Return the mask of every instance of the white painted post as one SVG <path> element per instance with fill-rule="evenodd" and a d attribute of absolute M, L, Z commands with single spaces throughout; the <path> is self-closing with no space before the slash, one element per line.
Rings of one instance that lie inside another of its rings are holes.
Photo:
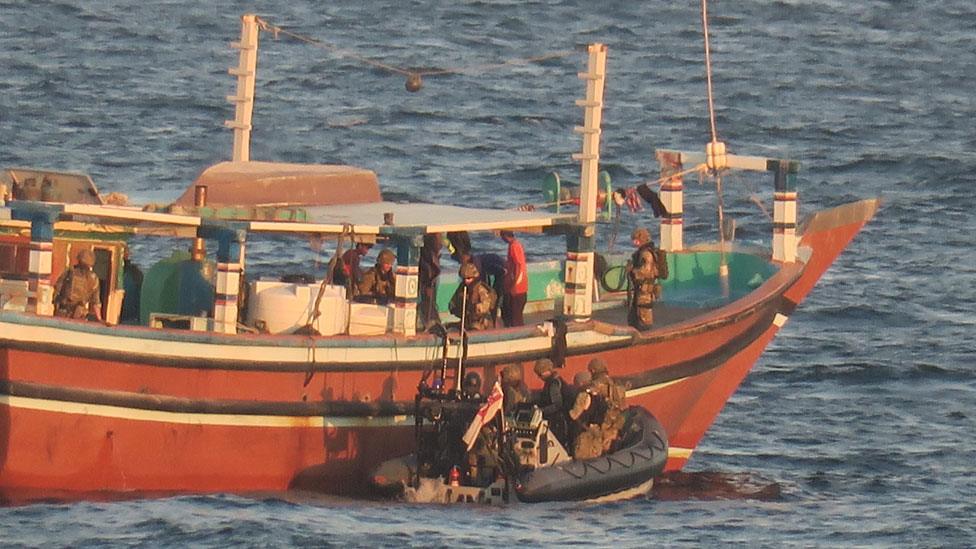
<path fill-rule="evenodd" d="M 795 163 L 787 161 L 775 161 L 775 165 L 771 167 L 774 172 L 774 202 L 773 225 L 773 260 L 791 264 L 796 261 L 798 240 L 796 235 L 798 195 L 795 180 L 798 167 Z"/>
<path fill-rule="evenodd" d="M 598 180 L 602 115 L 607 49 L 606 45 L 597 43 L 589 45 L 588 72 L 578 74 L 579 78 L 586 81 L 586 98 L 575 103 L 584 108 L 584 125 L 573 130 L 583 135 L 582 154 L 574 154 L 573 159 L 581 162 L 581 180 L 579 221 L 583 224 L 595 223 L 597 208 L 596 200 L 599 186 Z"/>
<path fill-rule="evenodd" d="M 656 157 L 659 164 L 662 181 L 660 185 L 660 198 L 667 212 L 662 217 L 660 223 L 660 248 L 670 252 L 681 251 L 683 247 L 683 176 L 679 175 L 683 169 L 682 154 L 675 151 L 657 150 Z"/>
<path fill-rule="evenodd" d="M 218 234 L 218 242 L 214 307 L 213 311 L 214 325 L 213 330 L 217 332 L 236 335 L 239 312 L 239 298 L 241 281 L 244 273 L 246 232 L 242 231 L 223 231 Z"/>
<path fill-rule="evenodd" d="M 51 282 L 53 255 L 53 229 L 56 216 L 52 214 L 40 214 L 31 217 L 31 238 L 29 246 L 28 287 L 27 305 L 26 312 L 32 312 L 44 316 L 50 316 L 54 315 L 52 280 Z M 71 268 L 70 263 L 67 268 Z"/>
<path fill-rule="evenodd" d="M 586 81 L 586 98 L 575 103 L 584 108 L 584 125 L 573 130 L 583 135 L 582 153 L 573 155 L 573 159 L 581 162 L 581 182 L 579 220 L 580 227 L 579 234 L 569 235 L 567 245 L 563 314 L 578 320 L 584 320 L 592 314 L 593 290 L 594 238 L 599 180 L 600 141 L 606 67 L 607 46 L 603 44 L 595 43 L 588 46 L 588 65 L 586 73 L 578 73 L 579 78 Z"/>
<path fill-rule="evenodd" d="M 242 16 L 242 28 L 240 42 L 231 43 L 231 47 L 240 50 L 239 63 L 238 67 L 229 69 L 229 74 L 237 76 L 237 95 L 227 96 L 227 100 L 235 105 L 235 120 L 225 122 L 225 126 L 234 129 L 233 161 L 250 161 L 249 147 L 256 76 L 256 71 L 258 40 L 258 32 L 257 17 L 252 14 Z"/>

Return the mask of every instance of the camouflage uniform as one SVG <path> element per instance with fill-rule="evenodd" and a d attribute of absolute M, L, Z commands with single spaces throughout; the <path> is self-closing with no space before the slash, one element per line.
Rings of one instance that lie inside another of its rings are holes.
<path fill-rule="evenodd" d="M 623 408 L 626 395 L 624 388 L 608 376 L 606 363 L 597 357 L 590 362 L 588 369 L 592 377 L 591 383 L 578 395 L 573 407 L 569 413 L 570 418 L 581 423 L 581 430 L 574 443 L 574 458 L 579 459 L 586 459 L 599 456 L 609 451 L 624 424 Z"/>
<path fill-rule="evenodd" d="M 514 364 L 510 364 L 503 369 L 501 375 L 501 382 L 503 393 L 504 411 L 506 415 L 512 415 L 520 403 L 528 402 L 528 396 L 522 385 L 522 378 L 521 371 L 518 366 Z"/>
<path fill-rule="evenodd" d="M 572 450 L 575 459 L 584 460 L 600 456 L 603 452 L 603 432 L 602 428 L 607 410 L 607 402 L 594 385 L 590 384 L 585 387 L 577 396 L 573 406 L 569 413 L 569 418 L 577 423 L 578 427 Z"/>
<path fill-rule="evenodd" d="M 386 304 L 395 298 L 395 278 L 392 270 L 393 254 L 390 250 L 383 250 L 378 257 L 376 265 L 365 272 L 361 281 L 357 284 L 356 300 L 362 302 L 368 302 L 380 304 Z"/>
<path fill-rule="evenodd" d="M 631 237 L 638 247 L 632 257 L 628 270 L 628 274 L 633 290 L 633 296 L 628 317 L 629 324 L 640 330 L 647 330 L 653 323 L 653 304 L 660 292 L 660 286 L 655 282 L 659 275 L 653 244 L 646 229 L 636 229 Z"/>
<path fill-rule="evenodd" d="M 593 390 L 605 398 L 607 402 L 607 412 L 601 425 L 602 445 L 602 452 L 608 452 L 613 443 L 617 439 L 625 421 L 623 412 L 626 393 L 623 387 L 614 381 L 605 373 L 594 376 L 592 384 Z"/>
<path fill-rule="evenodd" d="M 461 319 L 463 308 L 464 326 L 464 330 L 485 330 L 494 327 L 495 304 L 497 300 L 496 294 L 487 284 L 478 280 L 479 272 L 473 263 L 463 263 L 458 275 L 462 277 L 462 283 L 458 287 L 451 299 L 449 305 L 449 312 Z M 473 280 L 468 283 L 463 280 L 472 276 Z M 463 294 L 467 287 L 467 297 Z M 466 298 L 466 307 L 463 306 Z"/>
<path fill-rule="evenodd" d="M 94 255 L 90 250 L 85 249 L 77 254 L 77 262 L 75 266 L 61 275 L 55 285 L 55 296 L 54 300 L 56 316 L 78 319 L 85 319 L 91 314 L 97 318 L 101 319 L 100 283 L 98 277 L 92 270 L 94 263 Z"/>

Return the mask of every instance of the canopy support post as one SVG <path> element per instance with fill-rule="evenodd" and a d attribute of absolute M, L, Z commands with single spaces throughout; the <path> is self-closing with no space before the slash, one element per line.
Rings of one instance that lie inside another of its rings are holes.
<path fill-rule="evenodd" d="M 395 293 L 394 302 L 390 305 L 393 309 L 393 331 L 395 335 L 412 336 L 416 335 L 417 327 L 417 317 L 419 294 L 419 265 L 420 251 L 423 244 L 423 233 L 413 235 L 397 235 L 394 240 L 397 246 L 397 264 L 395 268 Z"/>
<path fill-rule="evenodd" d="M 796 233 L 798 202 L 798 194 L 796 190 L 796 174 L 798 170 L 798 163 L 786 161 L 771 161 L 770 171 L 774 171 L 774 203 L 773 226 L 773 260 L 788 263 L 796 262 L 798 241 Z"/>
<path fill-rule="evenodd" d="M 54 225 L 65 208 L 59 204 L 11 201 L 11 219 L 30 222 L 30 232 L 27 303 L 25 311 L 43 316 L 54 316 L 54 290 L 52 286 L 53 247 Z M 70 263 L 67 268 L 71 268 Z"/>
<path fill-rule="evenodd" d="M 655 154 L 660 167 L 661 182 L 660 187 L 660 198 L 666 210 L 660 221 L 660 237 L 659 248 L 669 252 L 675 252 L 683 250 L 683 175 L 682 177 L 683 166 L 680 152 L 659 150 Z"/>
<path fill-rule="evenodd" d="M 29 246 L 29 262 L 27 311 L 43 316 L 50 316 L 54 314 L 52 281 L 53 231 L 54 219 L 47 215 L 34 215 L 31 220 L 31 238 Z"/>
<path fill-rule="evenodd" d="M 239 229 L 222 229 L 217 231 L 218 245 L 217 249 L 216 278 L 214 306 L 213 314 L 214 322 L 214 331 L 227 334 L 236 334 L 239 311 L 239 298 L 244 270 L 246 231 Z"/>

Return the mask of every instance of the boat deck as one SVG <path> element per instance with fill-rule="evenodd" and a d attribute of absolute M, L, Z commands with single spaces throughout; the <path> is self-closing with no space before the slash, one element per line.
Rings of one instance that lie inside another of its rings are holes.
<path fill-rule="evenodd" d="M 625 293 L 606 293 L 601 295 L 601 300 L 593 303 L 592 319 L 609 324 L 621 326 L 628 326 L 628 312 Z M 654 328 L 665 326 L 681 322 L 693 317 L 702 315 L 719 307 L 717 306 L 695 307 L 680 306 L 668 303 L 666 299 L 655 304 L 654 313 Z M 553 317 L 554 308 L 548 308 L 530 311 L 527 307 L 524 317 L 526 325 L 535 324 L 540 324 Z"/>

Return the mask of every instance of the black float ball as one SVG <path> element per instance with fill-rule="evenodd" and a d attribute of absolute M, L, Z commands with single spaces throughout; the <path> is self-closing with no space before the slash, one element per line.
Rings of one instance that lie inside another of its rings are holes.
<path fill-rule="evenodd" d="M 416 73 L 412 73 L 407 76 L 405 86 L 406 90 L 411 93 L 416 92 L 420 90 L 422 86 L 422 79 L 420 75 Z"/>

